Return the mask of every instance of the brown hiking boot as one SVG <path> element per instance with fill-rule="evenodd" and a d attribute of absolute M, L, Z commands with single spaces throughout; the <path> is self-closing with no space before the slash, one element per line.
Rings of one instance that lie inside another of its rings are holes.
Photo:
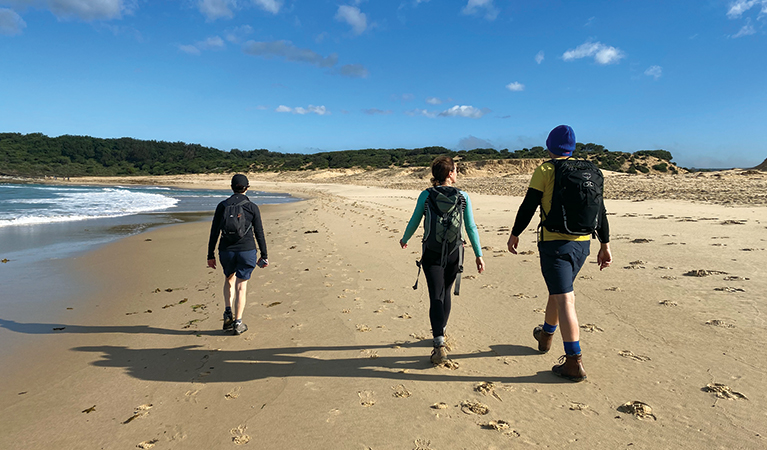
<path fill-rule="evenodd" d="M 443 363 L 447 361 L 447 348 L 443 345 L 438 347 L 434 347 L 430 359 L 433 364 L 438 365 Z"/>
<path fill-rule="evenodd" d="M 579 355 L 562 355 L 559 359 L 559 364 L 552 367 L 552 371 L 557 375 L 572 381 L 579 382 L 585 380 L 587 377 L 582 364 L 582 355 L 578 354 Z"/>
<path fill-rule="evenodd" d="M 548 333 L 543 330 L 543 325 L 539 325 L 534 328 L 533 334 L 534 338 L 538 341 L 538 349 L 541 353 L 545 353 L 550 350 L 553 338 L 553 333 Z"/>

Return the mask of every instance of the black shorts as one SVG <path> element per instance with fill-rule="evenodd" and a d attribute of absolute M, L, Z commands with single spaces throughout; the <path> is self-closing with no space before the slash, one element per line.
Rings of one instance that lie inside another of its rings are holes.
<path fill-rule="evenodd" d="M 573 283 L 590 252 L 590 241 L 573 241 L 557 240 L 555 241 L 543 241 L 538 243 L 540 258 L 541 270 L 550 295 L 563 294 L 574 291 Z"/>
<path fill-rule="evenodd" d="M 235 272 L 238 279 L 249 280 L 258 260 L 257 255 L 257 250 L 248 250 L 246 251 L 219 251 L 219 259 L 225 275 L 227 278 Z"/>

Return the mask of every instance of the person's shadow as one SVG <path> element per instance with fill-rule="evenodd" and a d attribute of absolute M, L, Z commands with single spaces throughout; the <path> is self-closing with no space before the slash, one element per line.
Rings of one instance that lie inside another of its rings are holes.
<path fill-rule="evenodd" d="M 0 318 L 0 327 L 14 332 L 26 334 L 66 334 L 70 333 L 79 334 L 108 333 L 137 334 L 192 335 L 199 335 L 212 336 L 219 335 L 222 333 L 216 330 L 182 329 L 178 330 L 153 327 L 144 325 L 122 326 L 93 326 L 71 325 L 56 323 L 24 323 Z"/>

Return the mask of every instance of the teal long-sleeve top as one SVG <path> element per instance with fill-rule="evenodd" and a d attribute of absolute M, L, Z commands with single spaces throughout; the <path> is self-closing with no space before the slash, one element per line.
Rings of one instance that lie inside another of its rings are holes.
<path fill-rule="evenodd" d="M 459 191 L 466 201 L 466 205 L 464 212 L 463 223 L 474 253 L 476 257 L 482 257 L 482 252 L 477 227 L 473 215 L 471 201 L 467 193 L 463 191 Z M 416 231 L 424 215 L 425 207 L 428 196 L 428 190 L 424 190 L 419 196 L 417 202 L 414 212 L 409 221 L 406 229 L 402 238 L 402 242 L 406 244 Z"/>

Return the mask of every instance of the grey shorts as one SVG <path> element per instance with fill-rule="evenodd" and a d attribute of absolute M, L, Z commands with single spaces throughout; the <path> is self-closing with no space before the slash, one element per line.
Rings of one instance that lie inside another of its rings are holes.
<path fill-rule="evenodd" d="M 574 290 L 573 283 L 590 252 L 590 241 L 573 241 L 558 240 L 538 242 L 540 257 L 541 270 L 550 295 L 569 293 Z"/>

